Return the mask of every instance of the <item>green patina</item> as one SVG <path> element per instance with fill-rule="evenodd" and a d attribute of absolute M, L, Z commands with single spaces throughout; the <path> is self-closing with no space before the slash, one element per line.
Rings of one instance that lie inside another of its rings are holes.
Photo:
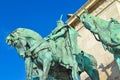
<path fill-rule="evenodd" d="M 108 21 L 102 19 L 95 16 L 91 15 L 86 12 L 81 15 L 79 17 L 82 22 L 87 29 L 91 31 L 96 39 L 97 40 L 101 42 L 104 48 L 104 49 L 109 51 L 113 54 L 116 61 L 118 65 L 120 71 L 120 23 L 116 20 L 112 18 Z"/>
<path fill-rule="evenodd" d="M 44 38 L 43 38 L 37 33 L 36 32 L 29 29 L 23 28 L 19 28 L 14 31 L 10 34 L 8 36 L 6 39 L 6 42 L 10 45 L 14 46 L 17 50 L 18 54 L 23 58 L 24 58 L 26 67 L 27 79 L 28 80 L 50 80 L 56 80 L 60 79 L 65 80 L 79 80 L 78 76 L 80 72 L 86 71 L 91 78 L 93 80 L 99 80 L 99 75 L 97 69 L 97 63 L 94 57 L 84 52 L 78 48 L 77 41 L 78 34 L 71 26 L 64 24 L 64 22 L 60 19 L 57 23 L 57 27 L 53 30 L 51 34 Z M 58 72 L 54 72 L 54 69 L 58 70 L 59 70 L 59 74 L 61 75 L 57 76 Z M 56 68 L 56 64 L 57 66 L 59 65 L 65 68 L 66 69 L 64 69 L 60 67 Z M 63 76 L 65 75 L 66 77 L 61 78 L 62 74 Z M 60 71 L 65 71 L 64 73 L 60 72 Z M 72 74 L 72 78 L 70 77 Z M 63 69 L 61 70 L 58 69 Z"/>

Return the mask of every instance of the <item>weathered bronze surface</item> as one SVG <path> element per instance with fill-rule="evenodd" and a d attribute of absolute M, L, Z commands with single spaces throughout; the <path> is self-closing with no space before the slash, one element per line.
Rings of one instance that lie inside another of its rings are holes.
<path fill-rule="evenodd" d="M 102 19 L 92 15 L 87 12 L 86 12 L 80 16 L 79 17 L 79 18 L 87 29 L 91 31 L 91 34 L 92 32 L 96 40 L 101 42 L 105 50 L 107 50 L 114 55 L 114 58 L 118 65 L 120 71 L 120 23 L 116 20 L 112 18 L 108 21 Z"/>
<path fill-rule="evenodd" d="M 7 41 L 8 45 L 11 45 L 15 47 L 20 57 L 24 58 L 25 61 L 26 71 L 27 80 L 49 80 L 80 80 L 79 73 L 86 71 L 91 78 L 93 80 L 99 80 L 99 75 L 97 69 L 97 63 L 94 57 L 89 54 L 86 53 L 78 48 L 77 41 L 78 34 L 70 25 L 64 24 L 64 22 L 60 19 L 57 23 L 57 27 L 53 30 L 51 34 L 44 38 L 42 38 L 39 34 L 32 30 L 24 28 L 19 28 L 14 31 L 8 35 L 7 39 L 6 37 L 6 43 Z"/>

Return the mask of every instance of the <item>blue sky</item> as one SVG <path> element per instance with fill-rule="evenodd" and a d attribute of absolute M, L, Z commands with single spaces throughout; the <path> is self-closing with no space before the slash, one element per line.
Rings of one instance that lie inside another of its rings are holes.
<path fill-rule="evenodd" d="M 61 14 L 63 14 L 63 21 L 65 22 L 67 19 L 67 14 L 76 12 L 87 0 L 0 0 L 0 80 L 24 80 L 26 79 L 25 74 L 25 68 L 23 59 L 19 57 L 16 51 L 13 47 L 8 46 L 5 41 L 6 36 L 14 30 L 19 27 L 29 28 L 30 29 L 34 30 L 40 34 L 44 37 L 46 36 L 54 29 L 56 25 L 56 21 L 59 20 Z"/>

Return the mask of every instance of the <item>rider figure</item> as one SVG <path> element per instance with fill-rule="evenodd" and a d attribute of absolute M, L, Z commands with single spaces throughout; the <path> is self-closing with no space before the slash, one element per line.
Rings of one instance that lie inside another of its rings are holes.
<path fill-rule="evenodd" d="M 77 49 L 77 36 L 79 35 L 75 35 L 73 34 L 78 34 L 71 26 L 67 25 L 65 25 L 61 18 L 62 18 L 62 16 L 58 22 L 57 20 L 57 28 L 56 26 L 55 30 L 53 30 L 51 34 L 49 36 L 50 39 L 54 40 L 57 47 L 56 46 L 57 50 L 57 53 L 60 54 L 62 53 L 62 56 L 60 57 L 64 57 L 66 54 L 67 53 L 69 57 L 70 55 L 72 59 L 72 54 L 78 54 Z"/>
<path fill-rule="evenodd" d="M 61 18 L 62 18 L 62 16 L 58 22 L 57 20 L 57 27 L 52 32 L 49 36 L 49 38 L 53 40 L 55 42 L 56 46 L 57 47 L 53 49 L 56 49 L 57 53 L 56 51 L 56 55 L 60 55 L 60 58 L 63 58 L 58 61 L 61 62 L 63 61 L 61 60 L 66 60 L 67 59 L 66 56 L 69 56 L 70 60 L 71 58 L 70 65 L 68 65 L 68 67 L 71 66 L 75 72 L 72 72 L 72 74 L 76 74 L 76 73 L 78 70 L 78 66 L 77 68 L 78 64 L 76 60 L 76 54 L 77 56 L 80 52 L 80 50 L 78 50 L 77 39 L 78 33 L 69 25 L 65 25 Z M 77 74 L 76 76 L 78 76 Z"/>
<path fill-rule="evenodd" d="M 56 26 L 55 30 L 53 30 L 50 36 L 50 39 L 54 40 L 57 47 L 56 46 L 57 50 L 58 55 L 59 54 L 63 53 L 63 56 L 65 52 L 62 52 L 66 50 L 63 50 L 65 46 L 65 34 L 67 31 L 67 27 L 64 27 L 64 22 L 61 20 L 62 16 L 61 17 L 59 21 L 57 21 L 57 28 Z M 62 47 L 63 47 L 63 48 L 62 49 Z"/>
<path fill-rule="evenodd" d="M 71 51 L 71 53 L 67 51 L 68 54 L 78 54 L 78 52 L 77 39 L 78 33 L 69 25 L 65 25 L 63 21 L 62 20 L 62 15 L 59 21 L 57 21 L 57 28 L 56 26 L 55 31 L 54 29 L 50 35 L 49 35 L 51 39 L 55 41 L 58 49 L 61 51 L 59 52 L 63 51 L 63 49 L 62 51 L 63 47 L 69 47 L 69 49 L 66 49 L 69 50 L 70 48 Z"/>

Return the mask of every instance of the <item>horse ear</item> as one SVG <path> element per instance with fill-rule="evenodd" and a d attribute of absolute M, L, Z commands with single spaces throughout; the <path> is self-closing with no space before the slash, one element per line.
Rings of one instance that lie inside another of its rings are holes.
<path fill-rule="evenodd" d="M 84 8 L 84 12 L 88 14 L 88 10 Z"/>

